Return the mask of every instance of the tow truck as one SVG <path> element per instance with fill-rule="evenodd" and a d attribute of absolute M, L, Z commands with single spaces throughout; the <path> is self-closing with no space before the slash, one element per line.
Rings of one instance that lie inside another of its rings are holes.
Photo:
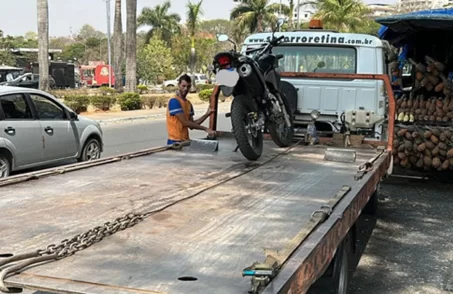
<path fill-rule="evenodd" d="M 101 293 L 106 294 L 129 293 L 311 293 L 323 288 L 322 292 L 346 293 L 350 267 L 349 258 L 356 253 L 357 233 L 356 224 L 359 217 L 366 213 L 375 213 L 380 182 L 392 173 L 392 155 L 395 103 L 388 74 L 328 73 L 283 71 L 281 76 L 291 79 L 312 79 L 333 81 L 360 80 L 382 82 L 386 93 L 385 116 L 378 139 L 373 132 L 358 134 L 358 128 L 376 129 L 370 109 L 357 109 L 350 102 L 348 113 L 345 117 L 348 127 L 333 136 L 320 134 L 318 144 L 307 144 L 307 140 L 301 139 L 288 148 L 276 148 L 270 139 L 266 141 L 262 158 L 255 162 L 246 161 L 239 153 L 230 131 L 217 129 L 217 111 L 210 116 L 210 128 L 218 131 L 218 150 L 207 154 L 192 148 L 191 143 L 164 146 L 10 177 L 0 181 L 0 200 L 2 237 L 0 241 L 0 292 L 16 293 L 26 289 L 43 291 L 47 293 Z M 218 108 L 219 89 L 216 85 L 211 98 L 211 104 Z"/>

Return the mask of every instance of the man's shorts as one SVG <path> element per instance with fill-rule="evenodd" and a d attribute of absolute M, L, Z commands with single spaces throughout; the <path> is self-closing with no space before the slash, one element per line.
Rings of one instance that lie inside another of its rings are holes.
<path fill-rule="evenodd" d="M 175 143 L 181 142 L 182 141 L 168 139 L 167 141 L 167 145 L 171 145 Z"/>

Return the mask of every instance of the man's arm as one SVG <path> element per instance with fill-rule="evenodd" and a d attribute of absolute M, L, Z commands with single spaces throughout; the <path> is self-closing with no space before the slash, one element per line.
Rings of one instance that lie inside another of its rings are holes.
<path fill-rule="evenodd" d="M 169 111 L 170 115 L 177 117 L 183 125 L 183 126 L 188 127 L 192 129 L 195 129 L 207 131 L 207 127 L 201 126 L 190 120 L 186 119 L 182 108 L 181 105 L 177 99 L 173 98 L 169 100 Z"/>
<path fill-rule="evenodd" d="M 211 115 L 212 112 L 209 108 L 208 110 L 204 115 L 199 118 L 195 120 L 193 118 L 194 113 L 193 106 L 191 106 L 191 114 L 190 119 L 196 123 L 200 125 Z"/>
<path fill-rule="evenodd" d="M 191 129 L 196 129 L 206 131 L 208 131 L 208 128 L 205 127 L 192 120 L 188 120 L 183 113 L 179 113 L 175 115 L 185 127 L 189 127 Z"/>

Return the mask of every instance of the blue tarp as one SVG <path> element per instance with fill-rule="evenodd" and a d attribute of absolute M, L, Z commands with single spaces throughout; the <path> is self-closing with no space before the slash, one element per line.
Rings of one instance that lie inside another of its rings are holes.
<path fill-rule="evenodd" d="M 448 29 L 453 30 L 453 8 L 443 8 L 441 9 L 435 9 L 418 11 L 409 13 L 389 16 L 375 19 L 377 20 L 375 21 L 382 25 L 378 32 L 379 38 L 389 41 L 393 46 L 400 47 L 406 44 L 410 44 L 410 36 L 419 31 L 429 29 Z"/>

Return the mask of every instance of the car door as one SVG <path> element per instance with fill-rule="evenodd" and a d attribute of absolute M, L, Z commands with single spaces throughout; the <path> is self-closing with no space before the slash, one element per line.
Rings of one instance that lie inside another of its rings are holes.
<path fill-rule="evenodd" d="M 26 165 L 40 163 L 43 159 L 43 140 L 40 122 L 33 117 L 33 113 L 25 95 L 20 93 L 15 94 L 0 95 L 0 137 L 4 138 L 8 145 L 14 153 L 14 159 L 16 168 Z"/>
<path fill-rule="evenodd" d="M 74 157 L 77 155 L 79 138 L 75 123 L 69 119 L 63 107 L 53 99 L 47 96 L 35 93 L 30 93 L 29 96 L 37 116 L 41 124 L 44 141 L 44 161 L 50 161 L 59 160 Z"/>

